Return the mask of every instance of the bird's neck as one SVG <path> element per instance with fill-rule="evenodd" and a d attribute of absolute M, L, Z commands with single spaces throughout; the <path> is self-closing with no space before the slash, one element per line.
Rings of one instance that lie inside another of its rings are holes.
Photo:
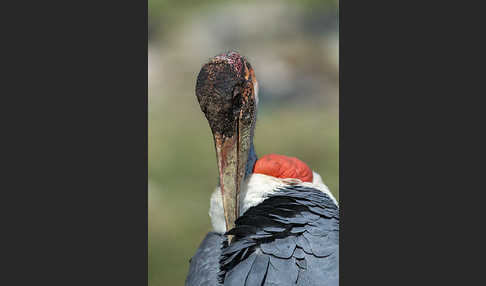
<path fill-rule="evenodd" d="M 257 160 L 257 158 L 254 147 L 253 140 L 252 138 L 250 145 L 250 148 L 247 161 L 245 173 L 245 179 L 246 179 L 253 173 L 253 169 L 255 164 Z"/>

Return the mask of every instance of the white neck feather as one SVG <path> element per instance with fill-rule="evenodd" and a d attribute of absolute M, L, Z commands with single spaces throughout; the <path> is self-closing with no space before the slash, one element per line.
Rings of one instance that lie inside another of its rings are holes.
<path fill-rule="evenodd" d="M 274 193 L 277 188 L 293 184 L 311 187 L 318 189 L 327 194 L 334 202 L 338 207 L 338 203 L 337 201 L 322 180 L 321 176 L 315 172 L 313 172 L 313 183 L 303 182 L 297 179 L 282 179 L 260 174 L 251 174 L 243 184 L 243 188 L 240 194 L 240 216 L 251 207 L 259 204 L 264 201 L 268 194 Z M 220 233 L 226 232 L 226 228 L 223 209 L 221 192 L 218 186 L 213 193 L 210 200 L 210 207 L 209 214 L 214 231 Z"/>

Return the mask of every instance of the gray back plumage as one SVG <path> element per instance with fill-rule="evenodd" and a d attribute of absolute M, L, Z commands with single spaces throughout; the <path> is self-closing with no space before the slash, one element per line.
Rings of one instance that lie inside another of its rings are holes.
<path fill-rule="evenodd" d="M 236 227 L 227 233 L 236 236 L 231 245 L 223 248 L 220 264 L 222 270 L 219 276 L 220 280 L 225 285 L 261 285 L 265 286 L 276 285 L 333 285 L 337 286 L 339 281 L 339 209 L 327 195 L 318 190 L 312 188 L 299 186 L 289 186 L 276 192 L 260 204 L 251 208 L 241 217 L 236 222 Z"/>
<path fill-rule="evenodd" d="M 225 240 L 223 235 L 213 232 L 209 232 L 200 245 L 195 255 L 191 258 L 190 263 L 189 272 L 185 282 L 185 286 L 212 286 L 221 285 L 218 281 L 219 265 L 219 261 L 221 253 L 223 240 Z"/>
<path fill-rule="evenodd" d="M 235 228 L 226 233 L 236 236 L 229 247 L 225 236 L 214 233 L 209 233 L 201 244 L 190 264 L 189 274 L 186 280 L 186 286 L 212 285 L 245 286 L 297 285 L 302 286 L 320 285 L 325 286 L 337 286 L 339 282 L 339 210 L 328 195 L 316 189 L 302 186 L 290 186 L 280 189 L 258 205 L 247 210 L 242 216 L 237 219 Z"/>

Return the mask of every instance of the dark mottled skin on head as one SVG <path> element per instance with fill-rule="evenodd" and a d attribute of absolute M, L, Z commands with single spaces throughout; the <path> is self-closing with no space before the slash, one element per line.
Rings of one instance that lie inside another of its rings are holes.
<path fill-rule="evenodd" d="M 218 59 L 222 59 L 225 60 L 235 69 L 237 73 L 240 73 L 242 69 L 244 61 L 245 63 L 246 61 L 247 60 L 238 53 L 234 51 L 229 51 L 231 52 L 224 53 L 219 55 L 214 58 Z"/>
<path fill-rule="evenodd" d="M 236 129 L 235 126 L 241 113 L 241 119 L 244 124 L 250 124 L 255 116 L 255 99 L 252 95 L 253 91 L 253 85 L 250 73 L 251 67 L 245 58 L 234 52 L 230 52 L 215 57 L 202 67 L 197 79 L 196 86 L 196 94 L 202 111 L 204 112 L 207 119 L 213 132 L 223 135 L 225 137 L 231 137 Z"/>

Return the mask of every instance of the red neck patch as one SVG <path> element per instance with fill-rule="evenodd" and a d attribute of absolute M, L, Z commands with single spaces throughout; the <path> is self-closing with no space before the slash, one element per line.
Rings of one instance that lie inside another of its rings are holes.
<path fill-rule="evenodd" d="M 313 182 L 313 172 L 305 163 L 298 159 L 294 157 L 290 157 L 282 155 L 274 154 L 269 154 L 262 157 L 255 162 L 253 173 L 263 174 L 279 178 L 292 178 L 299 179 L 304 182 Z"/>

